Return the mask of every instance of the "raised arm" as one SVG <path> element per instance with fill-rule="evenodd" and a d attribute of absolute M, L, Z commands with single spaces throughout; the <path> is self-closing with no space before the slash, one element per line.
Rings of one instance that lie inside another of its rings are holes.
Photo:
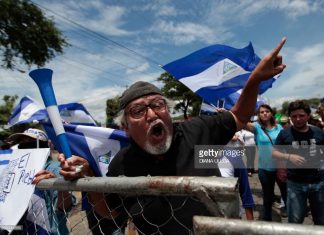
<path fill-rule="evenodd" d="M 262 59 L 253 71 L 250 76 L 237 102 L 231 111 L 234 116 L 237 126 L 238 130 L 242 129 L 250 119 L 253 114 L 256 104 L 257 97 L 259 90 L 259 86 L 261 82 L 269 79 L 280 73 L 285 69 L 286 65 L 282 64 L 282 56 L 279 55 L 279 53 L 286 41 L 286 38 L 283 38 L 273 51 Z"/>

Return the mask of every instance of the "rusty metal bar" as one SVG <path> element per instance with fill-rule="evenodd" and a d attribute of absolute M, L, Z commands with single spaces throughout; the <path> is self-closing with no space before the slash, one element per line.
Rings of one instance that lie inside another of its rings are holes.
<path fill-rule="evenodd" d="M 36 186 L 41 189 L 49 189 L 63 191 L 78 191 L 95 192 L 118 193 L 126 193 L 129 195 L 168 195 L 172 192 L 172 195 L 182 196 L 189 195 L 194 196 L 196 190 L 204 188 L 208 194 L 216 195 L 224 197 L 223 200 L 232 200 L 237 193 L 237 178 L 204 177 L 177 177 L 169 176 L 167 177 L 92 177 L 82 178 L 75 181 L 66 181 L 61 178 L 57 179 L 51 179 L 43 180 Z"/>
<path fill-rule="evenodd" d="M 245 235 L 249 234 L 258 235 L 317 235 L 324 235 L 324 226 L 307 225 L 295 224 L 290 224 L 274 222 L 252 221 L 247 221 L 236 219 L 227 219 L 219 217 L 194 216 L 193 221 L 193 227 L 195 235 L 210 235 L 214 234 L 221 235 L 229 235 L 233 234 L 238 235 Z"/>
<path fill-rule="evenodd" d="M 92 177 L 82 178 L 75 181 L 66 181 L 61 178 L 57 179 L 52 179 L 42 180 L 37 186 L 38 188 L 47 190 L 70 191 L 99 192 L 124 194 L 125 195 L 152 195 L 159 196 L 163 195 L 176 196 L 194 196 L 198 198 L 214 216 L 238 217 L 239 208 L 238 197 L 237 178 L 203 177 L 176 177 L 172 176 L 156 177 L 151 177 Z"/>

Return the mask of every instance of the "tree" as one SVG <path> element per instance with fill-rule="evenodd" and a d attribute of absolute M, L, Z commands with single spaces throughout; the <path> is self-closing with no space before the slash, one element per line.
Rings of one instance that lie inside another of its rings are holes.
<path fill-rule="evenodd" d="M 7 124 L 12 112 L 15 102 L 18 98 L 18 96 L 16 95 L 12 96 L 6 95 L 3 97 L 4 105 L 0 105 L 0 125 L 3 126 Z"/>
<path fill-rule="evenodd" d="M 282 107 L 281 112 L 283 114 L 288 115 L 288 109 L 289 103 L 290 102 L 286 101 L 282 103 Z"/>
<path fill-rule="evenodd" d="M 182 111 L 185 119 L 188 119 L 188 115 L 189 113 L 193 116 L 195 116 L 199 114 L 200 107 L 201 103 L 201 98 L 180 82 L 175 79 L 172 75 L 166 72 L 162 74 L 161 74 L 159 78 L 156 80 L 161 81 L 165 84 L 164 85 L 161 90 L 165 96 L 176 101 L 175 110 L 179 111 L 180 110 Z"/>
<path fill-rule="evenodd" d="M 17 63 L 23 62 L 29 66 L 33 65 L 42 66 L 51 59 L 55 57 L 56 53 L 59 54 L 63 53 L 63 47 L 68 45 L 62 34 L 55 26 L 55 23 L 45 17 L 40 9 L 29 1 L 25 0 L 0 0 L 0 50 L 3 61 L 2 67 L 9 69 L 14 69 L 17 67 Z"/>
<path fill-rule="evenodd" d="M 106 127 L 114 128 L 118 128 L 117 127 L 113 122 L 114 117 L 115 118 L 118 113 L 119 109 L 119 96 L 117 96 L 111 99 L 107 99 L 106 104 Z"/>

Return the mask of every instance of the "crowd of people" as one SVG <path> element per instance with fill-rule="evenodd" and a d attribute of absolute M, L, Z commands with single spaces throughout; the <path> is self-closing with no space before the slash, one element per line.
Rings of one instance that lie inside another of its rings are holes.
<path fill-rule="evenodd" d="M 124 91 L 120 99 L 120 111 L 115 120 L 116 124 L 128 134 L 131 144 L 120 150 L 109 165 L 106 177 L 129 176 L 215 176 L 224 177 L 235 176 L 239 178 L 240 194 L 247 219 L 253 220 L 254 203 L 249 183 L 249 176 L 257 173 L 262 187 L 263 201 L 263 209 L 261 220 L 272 221 L 272 207 L 274 200 L 274 188 L 276 182 L 279 187 L 283 204 L 282 217 L 288 216 L 288 223 L 303 223 L 308 204 L 315 225 L 324 225 L 324 187 L 323 152 L 324 140 L 323 123 L 323 111 L 320 106 L 317 115 L 311 114 L 309 106 L 301 101 L 291 102 L 288 108 L 288 119 L 281 122 L 275 119 L 273 109 L 267 104 L 261 105 L 256 112 L 257 121 L 251 122 L 251 116 L 254 115 L 259 84 L 282 72 L 286 68 L 279 53 L 285 42 L 283 39 L 272 52 L 263 58 L 251 74 L 237 102 L 231 110 L 219 112 L 211 117 L 203 115 L 180 123 L 173 123 L 170 113 L 172 102 L 164 96 L 156 86 L 147 82 L 136 82 Z M 88 198 L 93 207 L 91 212 L 87 214 L 89 226 L 94 234 L 98 234 L 102 231 L 106 234 L 121 234 L 130 219 L 138 232 L 144 234 L 160 233 L 165 234 L 187 234 L 192 228 L 192 216 L 197 215 L 211 215 L 202 203 L 193 198 L 183 197 L 158 197 L 125 197 L 115 194 L 89 193 Z M 238 163 L 232 162 L 231 155 L 226 158 L 233 168 L 225 170 L 221 168 L 204 169 L 196 168 L 194 164 L 194 148 L 199 145 L 221 145 L 231 147 L 243 147 L 246 151 L 247 168 L 242 161 Z M 33 182 L 37 184 L 40 180 L 55 177 L 62 177 L 70 181 L 85 177 L 95 176 L 87 160 L 81 156 L 76 156 L 66 159 L 64 155 L 60 154 L 56 163 L 49 159 L 45 169 L 37 174 Z M 22 134 L 10 137 L 12 141 L 18 144 L 18 148 L 26 148 L 49 147 L 46 134 L 38 130 L 29 129 Z M 48 197 L 57 199 L 55 210 L 68 211 L 73 205 L 73 194 L 58 192 Z M 66 227 L 61 228 L 53 228 L 53 232 L 60 229 L 60 234 L 67 234 Z M 170 211 L 170 208 L 178 208 L 181 204 L 181 210 Z M 38 137 L 32 137 L 30 133 L 38 133 Z M 255 166 L 255 158 L 258 160 L 257 170 Z M 310 124 L 311 118 L 318 121 Z M 63 224 L 66 218 L 62 218 Z"/>

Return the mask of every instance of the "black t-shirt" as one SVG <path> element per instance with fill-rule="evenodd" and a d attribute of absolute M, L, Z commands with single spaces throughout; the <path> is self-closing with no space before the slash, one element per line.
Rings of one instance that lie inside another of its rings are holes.
<path fill-rule="evenodd" d="M 154 156 L 144 151 L 132 141 L 130 145 L 120 151 L 109 165 L 107 176 L 118 176 L 122 175 L 130 177 L 137 176 L 220 176 L 220 172 L 217 168 L 213 169 L 197 169 L 194 165 L 194 149 L 195 145 L 226 145 L 236 131 L 236 123 L 231 113 L 227 112 L 212 116 L 206 116 L 198 117 L 182 123 L 174 124 L 174 130 L 172 142 L 170 148 L 167 153 L 163 156 L 163 160 L 159 160 Z M 198 201 L 192 198 L 184 197 L 162 197 L 142 196 L 142 197 L 123 199 L 123 206 L 132 217 L 134 223 L 140 231 L 146 234 L 150 234 L 159 231 L 163 234 L 188 234 L 192 226 L 192 215 L 209 215 L 205 207 Z M 106 198 L 110 206 L 114 208 L 119 206 L 121 202 L 120 198 L 115 195 L 110 195 Z"/>
<path fill-rule="evenodd" d="M 309 126 L 309 130 L 306 132 L 298 132 L 292 127 L 282 130 L 279 134 L 276 140 L 276 148 L 281 151 L 284 151 L 291 154 L 296 154 L 301 156 L 305 158 L 306 162 L 303 166 L 299 167 L 295 166 L 292 162 L 287 162 L 288 173 L 287 178 L 292 181 L 306 183 L 314 183 L 322 180 L 322 176 L 320 170 L 323 159 L 324 133 L 321 129 L 314 126 Z"/>

